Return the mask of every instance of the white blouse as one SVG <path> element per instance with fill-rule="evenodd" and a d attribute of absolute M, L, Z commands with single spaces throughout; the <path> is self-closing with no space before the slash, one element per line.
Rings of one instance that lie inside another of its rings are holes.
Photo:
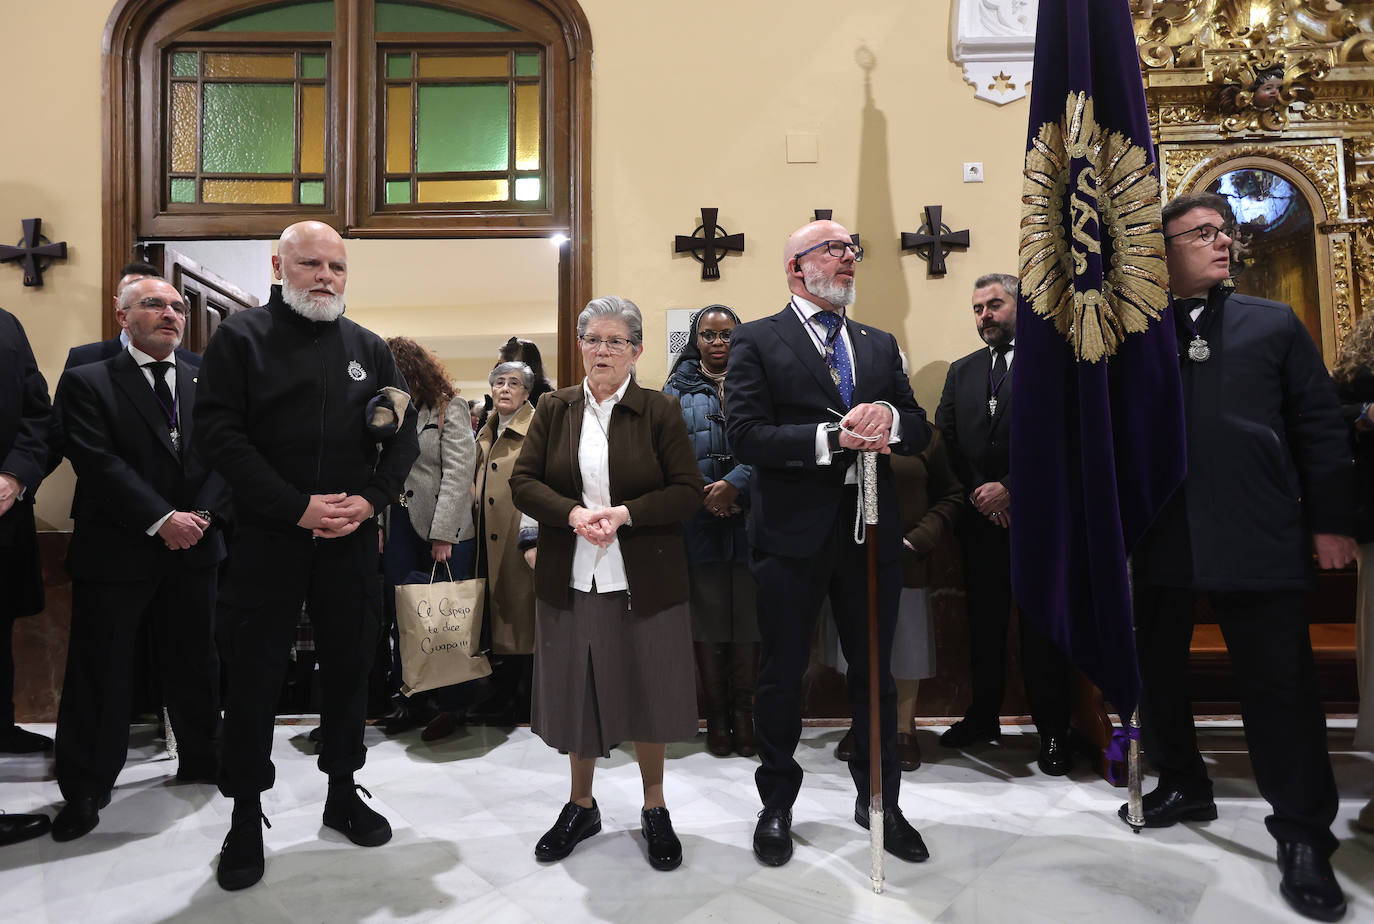
<path fill-rule="evenodd" d="M 594 512 L 612 507 L 609 479 L 609 451 L 608 434 L 613 408 L 622 398 L 629 384 L 629 376 L 617 391 L 602 403 L 595 400 L 585 380 L 583 384 L 585 407 L 578 450 L 578 461 L 583 483 L 582 506 Z M 617 536 L 606 548 L 599 547 L 582 536 L 577 535 L 569 586 L 583 592 L 609 593 L 628 589 L 628 580 Z"/>

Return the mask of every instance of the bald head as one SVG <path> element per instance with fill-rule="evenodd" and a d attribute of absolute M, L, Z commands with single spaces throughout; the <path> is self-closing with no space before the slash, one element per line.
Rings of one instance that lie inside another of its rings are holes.
<path fill-rule="evenodd" d="M 789 238 L 784 250 L 785 267 L 789 288 L 793 293 L 814 302 L 828 304 L 831 309 L 837 310 L 853 303 L 855 289 L 854 276 L 857 263 L 849 232 L 837 222 L 825 220 L 809 223 L 796 230 Z M 822 245 L 830 241 L 838 242 L 844 246 L 839 257 L 830 253 L 830 248 Z"/>
<path fill-rule="evenodd" d="M 282 282 L 284 301 L 300 313 L 314 320 L 334 320 L 343 310 L 343 297 L 347 276 L 347 254 L 343 239 L 331 226 L 317 221 L 303 221 L 285 228 L 279 240 L 278 253 L 271 258 L 275 277 Z"/>

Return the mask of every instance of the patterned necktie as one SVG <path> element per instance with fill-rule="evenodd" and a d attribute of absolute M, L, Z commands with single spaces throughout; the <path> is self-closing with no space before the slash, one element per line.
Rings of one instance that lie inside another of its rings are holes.
<path fill-rule="evenodd" d="M 824 343 L 825 360 L 846 408 L 852 405 L 853 382 L 852 365 L 840 328 L 844 320 L 838 313 L 827 310 L 822 310 L 813 315 L 813 319 L 822 324 L 829 331 Z"/>

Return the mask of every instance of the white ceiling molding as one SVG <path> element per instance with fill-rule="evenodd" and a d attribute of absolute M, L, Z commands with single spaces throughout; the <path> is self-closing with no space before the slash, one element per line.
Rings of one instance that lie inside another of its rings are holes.
<path fill-rule="evenodd" d="M 1038 0 L 956 0 L 957 8 L 953 23 L 953 45 L 955 62 L 962 65 L 965 80 L 975 87 L 975 97 L 1001 106 L 1025 96 L 1032 75 Z"/>

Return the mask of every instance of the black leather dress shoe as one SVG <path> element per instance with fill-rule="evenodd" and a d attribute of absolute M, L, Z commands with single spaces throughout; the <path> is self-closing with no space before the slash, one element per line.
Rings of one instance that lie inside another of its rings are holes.
<path fill-rule="evenodd" d="M 979 723 L 966 718 L 958 721 L 940 736 L 939 742 L 942 746 L 950 748 L 959 748 L 996 741 L 1000 735 L 1000 726 L 995 723 Z"/>
<path fill-rule="evenodd" d="M 1071 771 L 1073 763 L 1070 736 L 1066 734 L 1057 735 L 1041 734 L 1037 765 L 1041 772 L 1051 776 L 1065 776 Z"/>
<path fill-rule="evenodd" d="M 236 811 L 231 827 L 223 843 L 216 872 L 217 883 L 225 890 L 232 891 L 244 889 L 260 881 L 265 872 L 265 862 L 262 826 L 271 827 L 270 823 L 260 811 L 255 813 L 243 813 Z"/>
<path fill-rule="evenodd" d="M 218 766 L 212 761 L 200 761 L 181 759 L 178 763 L 176 779 L 179 783 L 198 783 L 215 784 L 218 780 Z"/>
<path fill-rule="evenodd" d="M 68 800 L 52 822 L 51 831 L 54 840 L 61 842 L 71 841 L 83 836 L 95 828 L 99 821 L 99 810 L 109 804 L 111 794 L 107 793 L 102 796 L 78 796 Z"/>
<path fill-rule="evenodd" d="M 556 822 L 540 839 L 535 848 L 535 856 L 537 860 L 545 862 L 557 861 L 567 857 L 580 842 L 600 832 L 601 828 L 601 818 L 598 806 L 594 800 L 589 809 L 572 802 L 565 804 Z"/>
<path fill-rule="evenodd" d="M 14 814 L 0 813 L 0 846 L 17 843 L 38 837 L 48 832 L 51 826 L 50 819 L 44 814 Z"/>
<path fill-rule="evenodd" d="M 666 871 L 677 868 L 682 863 L 682 846 L 673 829 L 668 810 L 664 807 L 657 807 L 641 811 L 642 833 L 647 842 L 649 863 L 655 870 Z"/>
<path fill-rule="evenodd" d="M 908 862 L 922 862 L 928 859 L 930 855 L 920 835 L 905 818 L 898 806 L 884 807 L 884 827 L 883 842 L 884 850 Z M 862 796 L 856 798 L 855 813 L 854 817 L 857 824 L 866 830 L 870 829 L 868 800 Z"/>
<path fill-rule="evenodd" d="M 765 808 L 759 815 L 753 838 L 753 848 L 756 858 L 765 865 L 780 866 L 788 862 L 792 856 L 793 846 L 790 835 L 791 817 L 791 809 L 775 809 Z"/>
<path fill-rule="evenodd" d="M 1168 827 L 1182 821 L 1208 821 L 1217 819 L 1217 808 L 1211 796 L 1201 797 L 1190 796 L 1177 789 L 1159 787 L 1142 798 L 1144 828 Z M 1117 812 L 1122 821 L 1128 821 L 1129 804 L 1123 804 Z"/>
<path fill-rule="evenodd" d="M 392 829 L 385 818 L 362 802 L 358 791 L 371 798 L 371 794 L 361 785 L 354 783 L 345 785 L 329 785 L 323 815 L 323 824 L 344 834 L 355 844 L 362 846 L 379 846 L 388 842 L 392 836 Z"/>
<path fill-rule="evenodd" d="M 1312 919 L 1329 922 L 1339 920 L 1346 913 L 1346 901 L 1341 888 L 1335 877 L 1328 858 L 1311 845 L 1293 842 L 1279 841 L 1277 854 L 1278 864 L 1282 872 L 1281 893 L 1290 906 L 1299 914 Z"/>
<path fill-rule="evenodd" d="M 843 762 L 848 762 L 852 759 L 854 752 L 854 734 L 851 727 L 837 744 L 834 753 L 836 759 Z"/>
<path fill-rule="evenodd" d="M 7 729 L 0 730 L 0 753 L 15 754 L 37 753 L 49 750 L 53 747 L 53 740 L 49 737 L 28 731 L 16 725 L 12 725 Z"/>

